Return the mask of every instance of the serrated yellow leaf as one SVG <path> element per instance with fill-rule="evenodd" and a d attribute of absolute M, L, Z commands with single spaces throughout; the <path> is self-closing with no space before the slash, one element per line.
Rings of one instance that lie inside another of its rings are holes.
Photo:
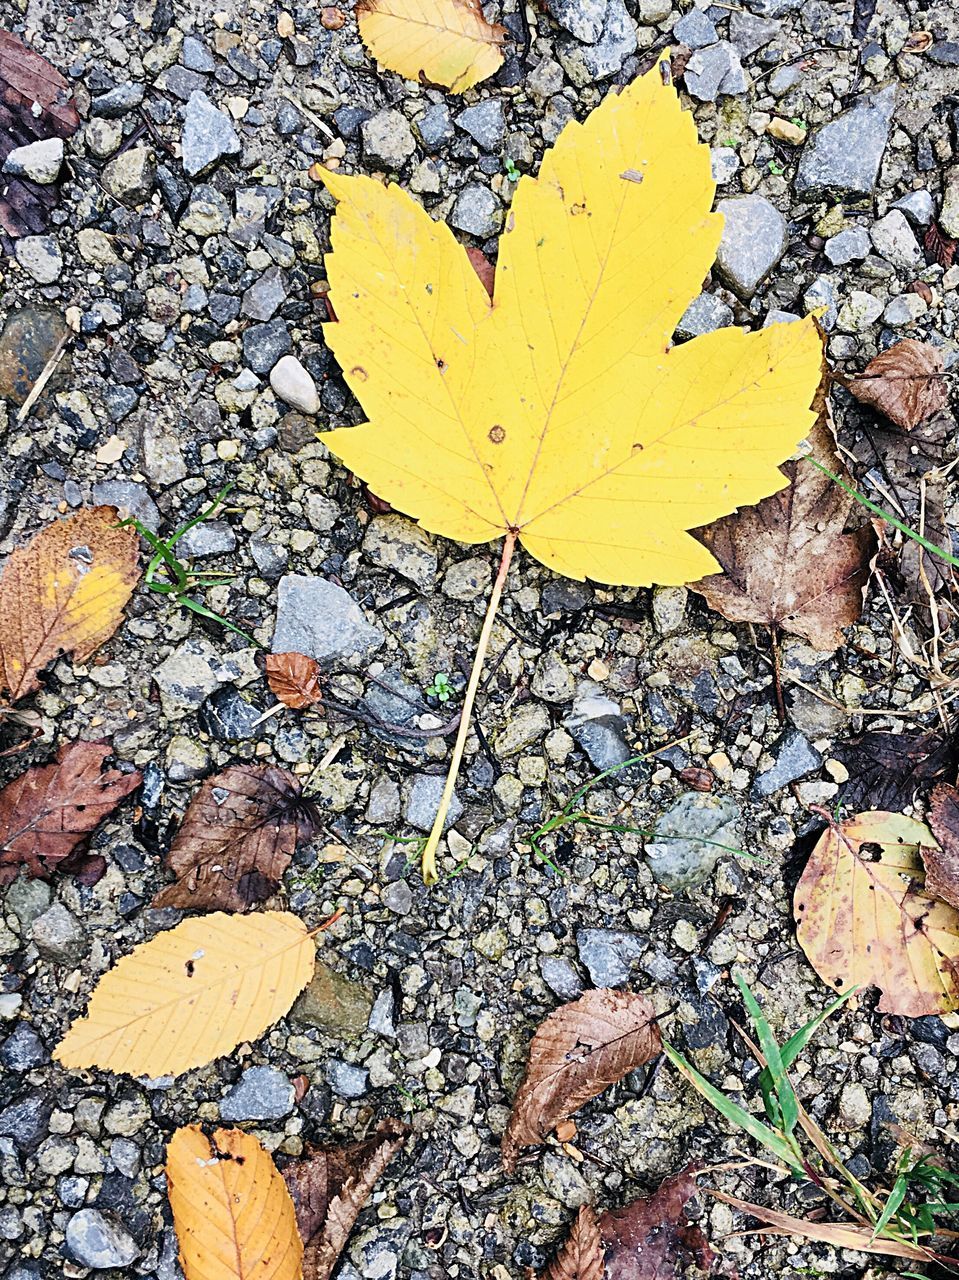
<path fill-rule="evenodd" d="M 186 1280 L 300 1280 L 303 1249 L 297 1227 L 294 1206 L 283 1179 L 270 1156 L 255 1138 L 236 1129 L 216 1129 L 209 1138 L 199 1126 L 190 1126 L 176 1131 L 167 1148 L 166 1173 L 168 1192 Z"/>
<path fill-rule="evenodd" d="M 90 998 L 87 1015 L 71 1025 L 53 1056 L 67 1068 L 99 1067 L 136 1076 L 174 1075 L 205 1064 L 246 1040 L 254 1040 L 286 1013 L 313 973 L 316 948 L 302 921 L 290 913 L 268 912 L 251 915 L 212 914 L 187 920 L 136 948 L 104 975 Z"/>
<path fill-rule="evenodd" d="M 440 85 L 460 94 L 495 73 L 503 62 L 502 46 L 507 34 L 504 27 L 486 22 L 479 0 L 361 0 L 356 9 L 360 34 L 368 50 L 382 65 L 408 79 Z"/>
<path fill-rule="evenodd" d="M 324 442 L 379 495 L 431 531 L 470 544 L 513 532 L 536 558 L 564 575 L 615 584 L 683 583 L 718 569 L 710 552 L 685 532 L 784 487 L 779 467 L 814 423 L 810 405 L 820 376 L 821 340 L 811 319 L 749 333 L 730 327 L 669 348 L 675 325 L 712 265 L 722 228 L 722 217 L 710 212 L 715 190 L 708 148 L 697 141 L 695 124 L 663 77 L 668 60 L 618 94 L 610 94 L 583 124 L 570 123 L 544 158 L 538 178 L 521 178 L 500 246 L 492 303 L 454 236 L 397 186 L 327 173 L 322 178 L 338 201 L 327 268 L 337 320 L 324 333 L 370 422 L 324 434 Z"/>

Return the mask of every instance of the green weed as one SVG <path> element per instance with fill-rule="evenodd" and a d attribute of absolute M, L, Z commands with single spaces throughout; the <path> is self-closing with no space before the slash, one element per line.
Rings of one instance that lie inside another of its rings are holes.
<path fill-rule="evenodd" d="M 438 701 L 444 704 L 449 701 L 455 692 L 449 680 L 448 674 L 444 672 L 435 672 L 432 683 L 426 688 L 425 692 L 429 695 L 436 697 Z"/>

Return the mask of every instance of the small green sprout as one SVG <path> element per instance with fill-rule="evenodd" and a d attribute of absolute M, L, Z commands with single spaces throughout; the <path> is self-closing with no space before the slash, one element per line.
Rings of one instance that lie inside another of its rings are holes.
<path fill-rule="evenodd" d="M 424 690 L 428 695 L 436 697 L 439 702 L 444 704 L 450 700 L 454 693 L 454 689 L 450 683 L 448 674 L 444 672 L 435 672 L 432 683 Z"/>
<path fill-rule="evenodd" d="M 512 157 L 506 155 L 503 159 L 503 167 L 507 177 L 510 182 L 518 182 L 520 177 L 520 173 Z"/>
<path fill-rule="evenodd" d="M 772 159 L 768 161 L 767 167 L 769 172 L 774 175 L 779 176 L 785 172 L 785 166 L 775 160 Z"/>

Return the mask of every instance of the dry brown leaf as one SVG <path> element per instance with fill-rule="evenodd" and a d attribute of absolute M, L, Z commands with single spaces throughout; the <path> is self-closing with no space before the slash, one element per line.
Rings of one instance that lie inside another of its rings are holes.
<path fill-rule="evenodd" d="M 946 735 L 935 732 L 907 733 L 899 734 L 869 731 L 837 744 L 832 753 L 846 768 L 850 775 L 839 796 L 846 810 L 856 811 L 870 807 L 879 810 L 901 811 L 913 803 L 919 793 L 955 774 L 957 762 L 957 745 Z"/>
<path fill-rule="evenodd" d="M 800 636 L 822 651 L 834 651 L 843 641 L 843 628 L 859 620 L 878 540 L 871 524 L 846 531 L 854 512 L 861 512 L 854 499 L 806 458 L 787 462 L 782 469 L 792 483 L 753 507 L 741 509 L 700 531 L 698 535 L 725 570 L 690 584 L 710 605 L 730 621 L 759 623 Z M 819 420 L 809 436 L 810 456 L 841 477 L 848 474 L 836 450 L 829 419 L 827 391 L 824 384 L 816 398 Z"/>
<path fill-rule="evenodd" d="M 933 789 L 929 811 L 929 825 L 940 847 L 923 847 L 921 851 L 926 871 L 926 890 L 935 895 L 959 910 L 959 792 L 953 785 L 939 784 Z"/>
<path fill-rule="evenodd" d="M 959 1007 L 959 912 L 925 890 L 921 850 L 927 850 L 936 843 L 927 826 L 903 815 L 881 811 L 862 813 L 839 824 L 824 810 L 819 810 L 830 824 L 815 847 L 795 891 L 794 908 L 799 943 L 818 974 L 832 988 L 841 992 L 855 986 L 875 986 L 881 989 L 879 1010 L 911 1017 L 949 1012 Z"/>
<path fill-rule="evenodd" d="M 557 1009 L 540 1025 L 531 1042 L 527 1070 L 516 1096 L 502 1145 L 503 1168 L 512 1172 L 520 1149 L 541 1144 L 559 1121 L 661 1051 L 661 1040 L 654 1009 L 648 998 L 635 993 L 599 988 Z"/>
<path fill-rule="evenodd" d="M 932 33 L 927 30 L 921 29 L 912 32 L 907 36 L 902 49 L 903 53 L 917 54 L 925 52 L 933 43 Z"/>
<path fill-rule="evenodd" d="M 861 403 L 871 406 L 903 430 L 909 431 L 948 405 L 948 390 L 944 374 L 944 364 L 940 351 L 930 344 L 907 338 L 886 349 L 869 362 L 862 374 L 845 380 L 846 387 Z"/>
<path fill-rule="evenodd" d="M 236 765 L 205 781 L 189 805 L 166 860 L 167 868 L 177 876 L 176 882 L 158 892 L 153 906 L 191 909 L 243 911 L 273 894 L 299 843 L 311 838 L 319 819 L 313 805 L 302 797 L 300 782 L 284 769 L 266 765 Z"/>
<path fill-rule="evenodd" d="M 940 265 L 947 269 L 953 265 L 958 242 L 944 233 L 934 219 L 930 224 L 923 238 L 923 249 L 928 263 Z"/>
<path fill-rule="evenodd" d="M 306 1157 L 288 1166 L 283 1173 L 295 1207 L 297 1224 L 304 1244 L 303 1280 L 327 1280 L 343 1250 L 356 1219 L 381 1174 L 405 1142 L 410 1129 L 400 1120 L 386 1119 L 370 1138 L 345 1148 L 310 1148 Z"/>
<path fill-rule="evenodd" d="M 479 248 L 468 246 L 466 250 L 466 254 L 473 268 L 490 298 L 493 299 L 495 282 L 495 266 Z"/>
<path fill-rule="evenodd" d="M 585 1204 L 580 1207 L 576 1218 L 568 1236 L 553 1259 L 542 1274 L 541 1280 L 604 1280 L 603 1250 L 596 1216 L 591 1206 Z"/>
<path fill-rule="evenodd" d="M 7 560 L 0 581 L 0 661 L 2 665 L 2 684 L 15 702 L 39 687 L 39 672 L 61 653 L 72 653 L 75 661 L 84 662 L 113 634 L 122 619 L 122 612 L 138 579 L 138 540 L 133 528 L 118 528 L 116 510 L 110 506 L 81 509 L 77 514 L 46 527 L 25 546 L 14 550 Z"/>
<path fill-rule="evenodd" d="M 0 885 L 13 879 L 22 865 L 33 877 L 48 878 L 70 855 L 74 854 L 97 826 L 142 781 L 140 772 L 122 773 L 114 769 L 103 770 L 103 763 L 112 752 L 108 743 L 78 741 L 61 746 L 55 763 L 30 768 L 0 791 Z"/>
<path fill-rule="evenodd" d="M 268 654 L 265 659 L 265 669 L 270 689 L 279 700 L 291 709 L 302 710 L 319 702 L 321 698 L 319 686 L 320 668 L 315 659 L 296 652 Z"/>
<path fill-rule="evenodd" d="M 302 1251 L 292 1201 L 271 1156 L 254 1137 L 236 1129 L 215 1129 L 209 1137 L 198 1125 L 178 1129 L 168 1145 L 166 1164 L 167 1187 L 186 1280 L 300 1280 Z"/>

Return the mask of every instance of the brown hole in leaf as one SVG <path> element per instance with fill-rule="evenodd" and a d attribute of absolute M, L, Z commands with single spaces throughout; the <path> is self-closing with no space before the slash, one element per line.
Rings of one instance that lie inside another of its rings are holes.
<path fill-rule="evenodd" d="M 351 370 L 351 375 L 356 377 L 361 381 L 366 381 L 369 375 L 366 369 L 361 366 L 354 366 Z"/>
<path fill-rule="evenodd" d="M 500 444 L 506 439 L 506 431 L 499 425 L 494 425 L 490 430 L 488 434 L 488 439 L 495 444 Z"/>
<path fill-rule="evenodd" d="M 194 976 L 195 970 L 195 962 L 191 959 L 186 962 L 185 967 L 186 972 L 188 977 Z"/>
<path fill-rule="evenodd" d="M 435 362 L 437 367 L 441 372 L 445 371 L 447 366 L 445 361 L 440 357 L 436 357 Z"/>
<path fill-rule="evenodd" d="M 873 862 L 879 862 L 882 858 L 882 846 L 876 842 L 864 842 L 859 849 L 859 855 Z"/>

